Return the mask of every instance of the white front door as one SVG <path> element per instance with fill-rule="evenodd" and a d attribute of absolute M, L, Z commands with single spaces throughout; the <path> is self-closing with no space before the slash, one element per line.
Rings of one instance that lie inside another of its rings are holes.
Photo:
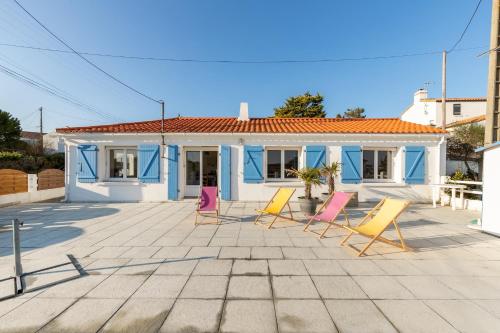
<path fill-rule="evenodd" d="M 199 194 L 201 185 L 206 186 L 218 186 L 218 147 L 204 147 L 202 148 L 186 148 L 184 153 L 185 169 L 185 197 L 197 197 Z"/>

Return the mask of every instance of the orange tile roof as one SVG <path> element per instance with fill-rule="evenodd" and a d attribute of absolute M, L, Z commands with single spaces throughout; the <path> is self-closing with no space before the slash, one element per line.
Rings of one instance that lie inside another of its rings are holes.
<path fill-rule="evenodd" d="M 247 121 L 240 121 L 236 118 L 210 117 L 178 117 L 164 120 L 164 133 L 362 133 L 385 134 L 442 134 L 447 132 L 437 128 L 403 121 L 397 118 L 344 119 L 332 118 L 252 118 Z M 148 121 L 81 127 L 58 128 L 57 133 L 159 133 L 161 128 L 161 120 Z"/>
<path fill-rule="evenodd" d="M 488 98 L 484 97 L 458 97 L 454 98 L 446 98 L 447 103 L 448 102 L 486 102 Z M 421 101 L 426 102 L 435 102 L 440 103 L 442 100 L 442 98 L 426 98 L 421 100 Z"/>
<path fill-rule="evenodd" d="M 486 117 L 485 115 L 481 115 L 479 116 L 471 117 L 467 118 L 457 121 L 450 123 L 445 127 L 449 128 L 467 124 L 475 123 L 483 121 L 485 121 Z"/>

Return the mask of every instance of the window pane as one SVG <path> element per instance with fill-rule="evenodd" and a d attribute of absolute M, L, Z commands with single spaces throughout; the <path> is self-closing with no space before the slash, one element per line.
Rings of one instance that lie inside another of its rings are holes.
<path fill-rule="evenodd" d="M 363 178 L 366 179 L 374 179 L 374 151 L 370 150 L 364 150 L 363 153 Z"/>
<path fill-rule="evenodd" d="M 218 151 L 203 151 L 202 155 L 203 161 L 203 186 L 217 186 L 217 163 Z"/>
<path fill-rule="evenodd" d="M 127 162 L 127 178 L 137 178 L 137 151 L 134 149 L 128 149 L 126 150 Z"/>
<path fill-rule="evenodd" d="M 267 153 L 267 178 L 273 179 L 277 179 L 281 178 L 281 151 L 279 150 L 268 150 Z"/>
<path fill-rule="evenodd" d="M 298 169 L 298 151 L 294 150 L 285 150 L 284 153 L 284 162 L 285 174 L 285 178 L 296 178 L 296 177 L 292 175 L 288 175 L 286 171 L 288 169 Z"/>
<path fill-rule="evenodd" d="M 186 152 L 186 185 L 200 185 L 200 152 L 198 151 L 190 151 Z"/>
<path fill-rule="evenodd" d="M 110 177 L 113 178 L 122 178 L 124 174 L 125 158 L 124 150 L 123 150 L 114 149 L 110 150 Z"/>
<path fill-rule="evenodd" d="M 378 151 L 378 179 L 391 179 L 392 175 L 391 174 L 392 156 L 392 152 L 388 151 Z"/>
<path fill-rule="evenodd" d="M 461 104 L 453 104 L 453 115 L 461 115 Z"/>

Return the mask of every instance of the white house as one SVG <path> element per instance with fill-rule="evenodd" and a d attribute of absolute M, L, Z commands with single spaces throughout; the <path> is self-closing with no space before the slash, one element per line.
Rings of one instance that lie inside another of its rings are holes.
<path fill-rule="evenodd" d="M 431 197 L 430 183 L 438 183 L 445 170 L 446 131 L 432 127 L 403 121 L 396 118 L 373 119 L 295 118 L 248 118 L 248 110 L 242 106 L 239 118 L 199 117 L 181 117 L 166 119 L 164 123 L 164 146 L 162 142 L 161 120 L 84 127 L 62 128 L 56 131 L 64 138 L 66 158 L 66 200 L 71 201 L 94 201 L 158 202 L 198 196 L 200 185 L 218 185 L 223 200 L 240 200 L 257 201 L 268 200 L 278 187 L 298 187 L 297 195 L 303 195 L 302 184 L 284 171 L 289 168 L 316 167 L 336 161 L 342 162 L 342 171 L 337 181 L 339 190 L 358 191 L 360 201 L 374 201 L 386 195 L 406 198 L 418 202 L 429 201 Z M 316 194 L 326 191 L 324 187 L 315 189 Z"/>
<path fill-rule="evenodd" d="M 441 98 L 429 98 L 427 90 L 423 89 L 419 89 L 414 95 L 413 104 L 408 107 L 400 116 L 400 120 L 426 125 L 440 126 L 442 117 L 441 108 Z M 467 97 L 463 98 L 446 98 L 446 124 L 465 122 L 470 118 L 477 119 L 478 116 L 484 116 L 486 113 L 486 98 L 480 97 Z"/>

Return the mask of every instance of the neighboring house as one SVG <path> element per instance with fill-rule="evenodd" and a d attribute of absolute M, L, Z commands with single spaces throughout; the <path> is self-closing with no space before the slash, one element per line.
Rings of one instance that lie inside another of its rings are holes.
<path fill-rule="evenodd" d="M 43 136 L 39 132 L 21 131 L 21 135 L 20 140 L 25 142 L 31 145 L 35 146 L 40 144 L 40 140 L 41 140 Z"/>
<path fill-rule="evenodd" d="M 413 104 L 406 109 L 400 116 L 400 120 L 426 125 L 441 126 L 442 113 L 441 110 L 441 98 L 429 98 L 427 90 L 421 89 L 414 94 L 414 99 Z M 449 124 L 460 122 L 466 119 L 486 115 L 486 98 L 480 97 L 466 97 L 464 98 L 446 98 L 446 123 Z"/>
<path fill-rule="evenodd" d="M 43 138 L 44 146 L 44 150 L 49 153 L 63 153 L 64 151 L 64 141 L 62 137 L 57 133 L 56 132 L 52 132 L 44 135 Z"/>
<path fill-rule="evenodd" d="M 429 184 L 438 183 L 445 172 L 445 150 L 447 133 L 437 128 L 406 122 L 396 118 L 374 119 L 292 118 L 248 118 L 248 110 L 242 106 L 239 118 L 203 117 L 181 117 L 166 119 L 164 123 L 165 147 L 161 143 L 161 120 L 84 127 L 62 128 L 56 130 L 65 139 L 66 167 L 66 200 L 71 201 L 119 201 L 158 202 L 198 196 L 200 185 L 219 186 L 222 200 L 266 201 L 280 187 L 298 187 L 296 195 L 303 195 L 303 184 L 285 172 L 288 168 L 317 167 L 336 161 L 342 162 L 342 171 L 337 180 L 337 190 L 358 191 L 360 201 L 375 201 L 386 195 L 404 198 L 419 202 L 431 200 L 431 189 Z M 328 188 L 324 186 L 314 190 L 316 195 Z"/>

